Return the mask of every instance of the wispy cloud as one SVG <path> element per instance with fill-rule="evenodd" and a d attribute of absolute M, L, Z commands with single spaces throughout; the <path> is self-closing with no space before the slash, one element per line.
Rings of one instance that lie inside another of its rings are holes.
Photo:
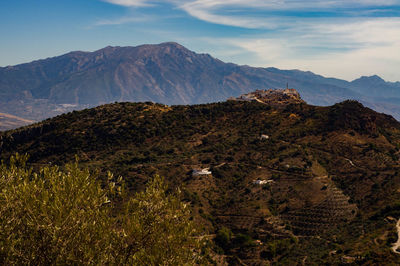
<path fill-rule="evenodd" d="M 152 5 L 149 3 L 152 1 L 144 0 L 102 0 L 102 1 L 117 5 L 119 5 L 129 7 L 139 7 L 148 6 Z"/>
<path fill-rule="evenodd" d="M 190 15 L 200 20 L 215 24 L 231 26 L 246 28 L 253 29 L 260 29 L 258 28 L 271 29 L 276 28 L 278 24 L 275 20 L 277 19 L 271 18 L 264 18 L 262 19 L 245 16 L 234 16 L 214 13 L 210 12 L 210 10 L 202 8 L 195 8 L 191 5 L 185 5 L 180 7 Z"/>
<path fill-rule="evenodd" d="M 92 25 L 95 26 L 100 26 L 115 25 L 119 25 L 131 23 L 146 22 L 152 21 L 157 19 L 156 17 L 148 16 L 124 16 L 126 17 L 122 17 L 113 19 L 102 19 L 97 21 Z"/>
<path fill-rule="evenodd" d="M 376 13 L 391 12 L 390 6 L 400 6 L 400 0 L 249 0 L 245 1 L 241 0 L 142 0 L 101 0 L 109 3 L 129 7 L 147 7 L 168 3 L 184 11 L 191 16 L 200 20 L 215 24 L 247 28 L 264 28 L 269 29 L 288 25 L 281 17 L 288 17 L 282 13 L 276 14 L 267 12 L 287 11 L 310 12 L 325 11 L 329 11 L 341 17 L 345 17 L 348 15 L 353 17 L 370 15 Z M 236 12 L 234 16 L 229 12 L 235 9 L 243 12 Z M 299 13 L 300 17 L 304 18 L 304 14 Z M 390 9 L 383 10 L 379 8 L 385 8 L 385 7 Z"/>
<path fill-rule="evenodd" d="M 364 16 L 368 11 L 370 16 L 374 11 L 382 13 L 383 11 L 375 8 L 388 7 L 396 4 L 400 5 L 400 0 L 314 0 L 249 0 L 245 1 L 239 0 L 195 0 L 179 4 L 179 8 L 185 11 L 190 15 L 198 19 L 212 23 L 247 28 L 276 28 L 279 26 L 287 26 L 288 21 L 293 22 L 292 18 L 297 16 L 286 16 L 282 13 L 277 14 L 273 11 L 298 11 L 301 18 L 307 17 L 300 11 L 314 12 L 319 11 L 329 11 L 341 17 L 345 17 L 351 13 L 351 17 Z M 241 8 L 247 13 L 243 16 L 239 11 L 235 17 L 228 13 L 231 8 Z M 362 8 L 368 8 L 372 8 L 368 10 L 356 10 Z"/>
<path fill-rule="evenodd" d="M 250 60 L 257 66 L 273 66 L 282 68 L 310 70 L 326 75 L 352 79 L 357 78 L 361 74 L 379 74 L 390 80 L 398 79 L 397 69 L 400 64 L 400 56 L 398 52 L 400 48 L 400 18 L 376 18 L 372 20 L 356 21 L 349 23 L 336 24 L 327 21 L 317 25 L 305 24 L 291 28 L 273 35 L 267 34 L 243 38 L 224 38 L 209 40 L 213 44 L 227 45 L 237 52 L 237 58 L 240 51 L 247 55 L 242 63 L 246 63 L 246 60 Z"/>
<path fill-rule="evenodd" d="M 208 42 L 212 46 L 230 47 L 227 49 L 214 49 L 220 51 L 220 55 L 230 58 L 240 58 L 240 54 L 245 55 L 240 63 L 262 66 L 274 66 L 284 68 L 297 68 L 315 71 L 323 74 L 350 79 L 357 77 L 358 73 L 369 74 L 380 74 L 389 79 L 396 80 L 399 76 L 397 70 L 400 63 L 400 0 L 246 0 L 130 0 L 103 0 L 111 3 L 136 8 L 161 5 L 167 3 L 176 9 L 186 12 L 189 16 L 208 23 L 222 25 L 244 29 L 257 29 L 256 33 L 250 31 L 241 35 L 222 38 L 208 38 L 204 36 L 198 36 L 204 42 Z M 126 22 L 122 18 L 121 23 Z"/>

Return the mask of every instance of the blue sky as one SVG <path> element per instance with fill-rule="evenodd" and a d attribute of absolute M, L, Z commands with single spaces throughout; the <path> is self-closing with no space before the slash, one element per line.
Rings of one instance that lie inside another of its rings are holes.
<path fill-rule="evenodd" d="M 109 45 L 116 46 L 134 46 L 147 43 L 159 43 L 169 41 L 175 41 L 198 53 L 208 53 L 224 61 L 262 67 L 309 70 L 319 74 L 351 80 L 363 75 L 377 74 L 389 81 L 400 81 L 400 0 L 191 0 L 34 0 L 2 0 L 0 4 L 0 66 L 13 65 L 62 54 L 74 50 L 94 51 Z"/>

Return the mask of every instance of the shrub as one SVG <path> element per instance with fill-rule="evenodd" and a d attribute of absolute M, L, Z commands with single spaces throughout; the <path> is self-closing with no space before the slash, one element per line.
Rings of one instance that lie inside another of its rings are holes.
<path fill-rule="evenodd" d="M 237 246 L 241 247 L 252 246 L 254 243 L 253 239 L 252 239 L 249 235 L 240 233 L 236 235 L 234 239 L 234 244 Z"/>
<path fill-rule="evenodd" d="M 232 233 L 230 229 L 225 227 L 221 227 L 223 228 L 219 229 L 216 235 L 215 241 L 217 245 L 226 250 L 227 249 L 230 247 L 233 234 Z"/>
<path fill-rule="evenodd" d="M 171 265 L 191 264 L 201 259 L 199 253 L 201 241 L 195 237 L 197 233 L 191 222 L 188 208 L 180 200 L 180 191 L 173 194 L 166 194 L 167 187 L 158 175 L 150 181 L 145 191 L 137 193 L 129 198 L 121 179 L 116 183 L 111 173 L 105 184 L 101 185 L 87 169 L 80 169 L 77 162 L 65 165 L 65 171 L 56 166 L 44 167 L 36 173 L 26 167 L 27 156 L 16 155 L 10 159 L 9 166 L 2 163 L 0 169 L 0 264 L 29 264 L 38 265 L 61 264 L 111 264 L 154 265 L 158 264 Z"/>

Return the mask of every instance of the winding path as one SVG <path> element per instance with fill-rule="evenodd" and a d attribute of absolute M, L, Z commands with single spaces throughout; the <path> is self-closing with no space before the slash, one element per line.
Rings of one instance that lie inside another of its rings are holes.
<path fill-rule="evenodd" d="M 400 219 L 399 219 L 396 224 L 397 231 L 398 235 L 398 239 L 396 243 L 394 243 L 392 247 L 392 251 L 395 253 L 400 254 L 400 252 L 396 250 L 400 247 Z"/>

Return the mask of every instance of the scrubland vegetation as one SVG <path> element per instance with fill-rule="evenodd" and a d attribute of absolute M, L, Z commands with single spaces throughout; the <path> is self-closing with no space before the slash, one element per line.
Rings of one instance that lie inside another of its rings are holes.
<path fill-rule="evenodd" d="M 14 241 L 12 245 L 3 245 L 2 258 L 17 258 L 24 261 L 42 258 L 36 252 L 44 250 L 50 254 L 61 254 L 62 250 L 73 250 L 70 256 L 95 264 L 99 260 L 138 263 L 139 258 L 149 264 L 174 260 L 175 246 L 190 247 L 175 260 L 187 258 L 189 264 L 194 262 L 188 258 L 189 250 L 203 254 L 191 237 L 206 235 L 203 239 L 211 240 L 211 257 L 218 262 L 224 261 L 233 264 L 275 264 L 294 265 L 300 262 L 307 264 L 339 264 L 343 263 L 374 264 L 396 263 L 399 257 L 389 249 L 396 240 L 396 221 L 399 217 L 400 187 L 400 124 L 391 117 L 373 112 L 354 101 L 348 101 L 328 107 L 311 106 L 304 103 L 275 106 L 260 103 L 227 101 L 228 102 L 189 106 L 168 106 L 150 103 L 117 103 L 66 114 L 21 129 L 0 133 L 1 159 L 6 161 L 15 152 L 31 154 L 26 167 L 2 165 L 3 173 L 19 168 L 29 181 L 17 183 L 37 192 L 29 194 L 46 199 L 40 187 L 51 187 L 51 182 L 40 183 L 44 175 L 52 175 L 60 180 L 74 172 L 81 173 L 108 198 L 92 202 L 96 207 L 85 213 L 79 205 L 71 214 L 86 216 L 91 226 L 95 218 L 105 216 L 106 234 L 99 233 L 102 223 L 96 220 L 97 230 L 78 222 L 75 226 L 94 233 L 95 237 L 85 238 L 88 233 L 74 234 L 70 241 L 88 246 L 91 251 L 81 255 L 79 245 L 63 242 L 73 230 L 68 229 L 72 222 L 66 213 L 59 213 L 53 203 L 44 205 L 20 204 L 32 208 L 41 217 L 48 215 L 54 219 L 34 219 L 32 223 L 26 211 L 10 212 L 14 207 L 3 210 L 18 216 L 19 223 L 4 223 L 5 231 L 20 227 L 14 234 L 2 233 L 2 241 Z M 168 218 L 164 224 L 158 220 L 149 227 L 138 226 L 154 220 L 158 214 L 144 208 L 160 202 L 182 213 L 182 227 L 169 227 L 173 222 L 168 210 L 160 215 Z M 23 230 L 35 233 L 30 240 L 53 248 L 27 248 L 25 253 L 12 253 L 11 247 L 20 248 L 25 235 Z M 8 192 L 1 197 L 9 203 L 0 206 L 17 206 L 20 193 Z M 149 235 L 158 237 L 141 243 L 136 236 L 154 227 L 162 233 L 150 231 Z M 171 245 L 171 252 L 164 243 L 166 234 L 183 233 Z M 192 169 L 210 168 L 212 175 L 192 176 Z M 152 176 L 163 176 L 168 187 L 157 187 L 160 182 L 150 181 Z M 153 190 L 162 192 L 160 197 L 170 200 L 152 201 L 150 196 Z M 110 236 L 113 244 L 97 240 L 96 235 Z M 260 185 L 254 184 L 254 180 L 268 180 L 268 184 Z M 65 206 L 77 206 L 69 202 L 73 197 L 65 197 Z M 80 168 L 75 163 L 75 153 L 80 157 Z M 85 192 L 72 193 L 85 200 Z M 36 231 L 31 228 L 50 228 L 49 231 Z M 124 178 L 109 177 L 108 171 Z M 197 228 L 196 233 L 188 234 L 190 228 Z M 63 243 L 57 251 L 54 242 Z M 262 134 L 269 135 L 268 139 L 260 139 Z M 149 205 L 141 205 L 145 198 Z M 90 241 L 98 241 L 98 245 L 92 245 Z"/>
<path fill-rule="evenodd" d="M 110 173 L 106 182 L 100 183 L 94 174 L 87 170 L 79 167 L 78 162 L 70 163 L 61 168 L 57 166 L 45 167 L 36 172 L 26 166 L 27 156 L 17 154 L 11 158 L 9 165 L 3 163 L 0 168 L 0 264 L 5 265 L 13 264 L 18 265 L 27 264 L 34 265 L 67 264 L 102 265 L 106 264 L 119 265 L 178 265 L 202 263 L 203 240 L 200 240 L 201 232 L 197 231 L 190 220 L 190 209 L 181 201 L 180 192 L 168 193 L 163 179 L 157 176 L 150 180 L 145 190 L 130 196 L 121 178 L 116 178 Z"/>

